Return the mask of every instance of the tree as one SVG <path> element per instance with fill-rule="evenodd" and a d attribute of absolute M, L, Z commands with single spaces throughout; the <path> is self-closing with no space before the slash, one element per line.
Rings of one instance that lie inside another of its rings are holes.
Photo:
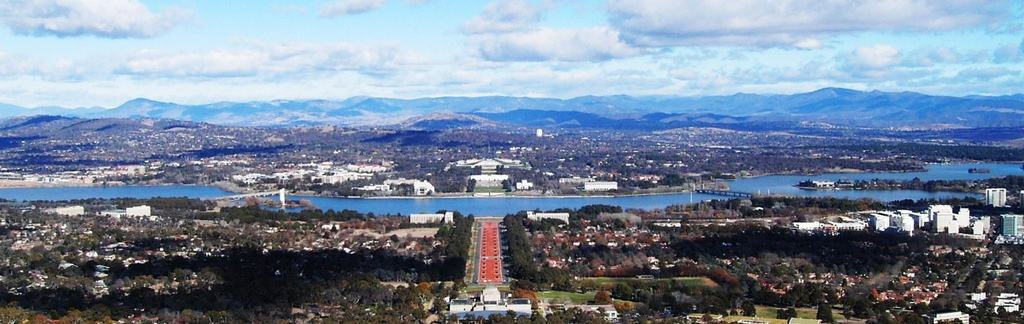
<path fill-rule="evenodd" d="M 594 299 L 594 303 L 600 305 L 611 304 L 612 302 L 611 294 L 607 291 L 605 290 L 599 290 L 599 291 L 595 293 Z"/>
<path fill-rule="evenodd" d="M 823 303 L 818 305 L 816 318 L 826 323 L 833 323 L 834 321 L 831 306 Z"/>
<path fill-rule="evenodd" d="M 741 305 L 742 315 L 745 316 L 751 317 L 756 316 L 756 308 L 753 302 L 749 300 L 745 300 Z"/>

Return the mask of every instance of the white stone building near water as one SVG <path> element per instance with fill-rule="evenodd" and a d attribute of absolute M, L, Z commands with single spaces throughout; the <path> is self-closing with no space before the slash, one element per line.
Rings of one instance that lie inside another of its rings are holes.
<path fill-rule="evenodd" d="M 527 211 L 527 218 L 530 220 L 534 220 L 553 219 L 560 220 L 568 225 L 569 213 L 538 213 L 531 211 Z"/>
<path fill-rule="evenodd" d="M 66 216 L 80 216 L 85 214 L 85 208 L 82 206 L 70 206 L 64 207 L 53 208 L 46 210 L 46 212 Z"/>
<path fill-rule="evenodd" d="M 154 220 L 158 219 L 158 217 L 152 215 L 152 210 L 150 206 L 144 205 L 139 206 L 131 207 L 121 210 L 109 210 L 101 212 L 101 215 L 120 219 L 121 218 L 136 218 Z"/>
<path fill-rule="evenodd" d="M 525 191 L 530 190 L 534 187 L 533 183 L 527 180 L 520 180 L 522 181 L 515 183 L 515 187 L 517 191 Z"/>
<path fill-rule="evenodd" d="M 410 223 L 416 224 L 435 223 L 453 223 L 453 212 L 447 212 L 443 214 L 410 214 L 409 219 Z"/>
<path fill-rule="evenodd" d="M 611 181 L 594 181 L 588 182 L 583 183 L 583 191 L 610 191 L 617 190 L 618 186 L 617 182 Z"/>

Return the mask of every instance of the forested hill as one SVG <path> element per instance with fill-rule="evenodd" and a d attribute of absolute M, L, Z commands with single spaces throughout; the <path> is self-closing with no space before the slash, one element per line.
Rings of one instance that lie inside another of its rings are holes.
<path fill-rule="evenodd" d="M 963 128 L 1024 126 L 1024 95 L 998 96 L 937 96 L 911 92 L 860 91 L 838 88 L 825 88 L 811 92 L 783 95 L 742 93 L 726 96 L 682 97 L 587 96 L 568 99 L 496 96 L 488 97 L 446 97 L 407 99 L 356 97 L 343 100 L 284 100 L 241 102 L 221 102 L 206 104 L 181 104 L 138 98 L 113 108 L 98 107 L 71 109 L 59 107 L 24 108 L 1 103 L 0 117 L 25 116 L 49 114 L 73 117 L 104 118 L 156 118 L 239 126 L 281 126 L 314 125 L 378 126 L 422 124 L 427 127 L 468 127 L 495 122 L 526 125 L 585 127 L 598 122 L 603 127 L 615 126 L 628 127 L 637 123 L 685 121 L 710 124 L 793 122 L 812 122 L 863 127 Z"/>

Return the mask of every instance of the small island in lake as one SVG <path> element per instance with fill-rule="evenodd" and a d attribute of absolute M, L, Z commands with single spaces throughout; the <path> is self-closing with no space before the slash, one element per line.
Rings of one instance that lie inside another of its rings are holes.
<path fill-rule="evenodd" d="M 970 173 L 991 173 L 991 169 L 985 168 L 971 168 L 967 170 Z"/>

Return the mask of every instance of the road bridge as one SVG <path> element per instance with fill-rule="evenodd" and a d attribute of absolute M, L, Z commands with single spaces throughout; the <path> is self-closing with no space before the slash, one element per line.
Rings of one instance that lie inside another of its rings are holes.
<path fill-rule="evenodd" d="M 750 193 L 737 191 L 722 190 L 702 189 L 695 190 L 697 193 L 722 196 L 744 198 L 752 198 L 754 194 Z"/>
<path fill-rule="evenodd" d="M 253 197 L 268 197 L 277 195 L 283 208 L 286 204 L 286 189 L 280 189 L 276 191 L 272 191 L 253 193 L 241 194 L 219 197 L 211 199 L 217 201 L 217 200 L 228 201 L 248 198 Z"/>

